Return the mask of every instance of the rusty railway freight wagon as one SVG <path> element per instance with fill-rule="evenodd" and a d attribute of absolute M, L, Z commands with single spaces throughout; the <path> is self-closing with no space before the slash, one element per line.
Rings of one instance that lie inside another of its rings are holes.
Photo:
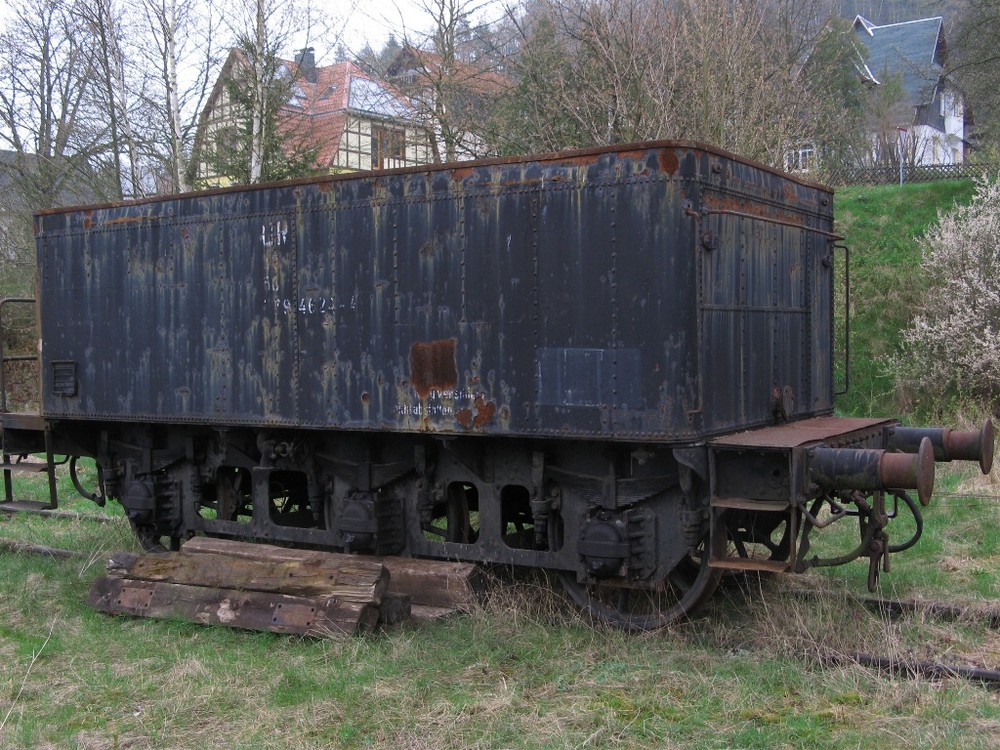
<path fill-rule="evenodd" d="M 150 548 L 197 532 L 356 552 L 513 564 L 559 571 L 574 598 L 598 617 L 632 628 L 656 627 L 704 602 L 726 569 L 798 570 L 867 556 L 873 579 L 888 553 L 909 544 L 889 545 L 885 528 L 894 511 L 921 513 L 908 490 L 928 501 L 936 458 L 992 461 L 992 426 L 979 433 L 902 429 L 892 420 L 834 418 L 834 237 L 831 192 L 710 147 L 688 143 L 647 143 L 607 149 L 333 177 L 43 213 L 37 219 L 43 417 L 56 452 L 95 456 L 103 472 L 103 491 L 123 504 L 142 542 Z M 861 520 L 857 547 L 831 559 L 809 553 L 813 529 L 852 516 Z"/>

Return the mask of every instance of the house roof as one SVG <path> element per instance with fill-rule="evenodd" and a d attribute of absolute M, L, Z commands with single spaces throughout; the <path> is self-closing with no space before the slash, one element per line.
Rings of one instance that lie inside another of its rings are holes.
<path fill-rule="evenodd" d="M 878 26 L 859 15 L 854 22 L 854 29 L 858 39 L 867 48 L 867 59 L 863 74 L 875 83 L 881 83 L 892 76 L 900 76 L 904 91 L 915 106 L 933 101 L 936 87 L 942 75 L 946 48 L 943 35 L 942 17 L 926 18 L 912 21 Z"/>
<path fill-rule="evenodd" d="M 288 106 L 303 110 L 311 116 L 323 115 L 343 110 L 351 110 L 385 118 L 404 119 L 412 116 L 412 108 L 403 96 L 386 83 L 375 80 L 354 63 L 347 61 L 328 66 L 316 68 L 311 80 L 303 76 L 297 76 L 293 88 L 293 96 Z M 296 63 L 284 62 L 293 75 L 298 73 Z"/>
<path fill-rule="evenodd" d="M 489 62 L 478 63 L 457 59 L 452 62 L 450 71 L 446 71 L 445 59 L 439 54 L 406 45 L 397 54 L 388 67 L 388 75 L 391 79 L 404 78 L 409 74 L 415 77 L 414 84 L 418 87 L 432 83 L 442 77 L 449 76 L 453 82 L 473 94 L 488 95 L 500 93 L 510 88 L 512 84 L 511 80 L 502 74 L 495 71 Z"/>
<path fill-rule="evenodd" d="M 409 101 L 391 86 L 368 75 L 357 65 L 348 61 L 314 69 L 309 75 L 300 75 L 296 62 L 285 61 L 289 71 L 296 76 L 292 96 L 284 111 L 289 115 L 281 124 L 289 137 L 317 148 L 317 163 L 326 167 L 333 163 L 350 114 L 358 114 L 381 120 L 408 122 L 414 120 L 414 111 Z"/>

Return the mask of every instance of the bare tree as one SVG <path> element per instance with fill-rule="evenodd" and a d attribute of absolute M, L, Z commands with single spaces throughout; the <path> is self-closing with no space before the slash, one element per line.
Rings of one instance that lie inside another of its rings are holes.
<path fill-rule="evenodd" d="M 799 19 L 776 17 L 783 4 L 742 0 L 535 0 L 530 13 L 520 17 L 521 51 L 514 73 L 517 83 L 500 112 L 500 149 L 507 152 L 589 145 L 657 138 L 701 139 L 771 164 L 781 164 L 789 144 L 804 137 L 808 92 L 798 75 L 805 49 L 798 34 L 789 31 L 806 25 Z"/>
<path fill-rule="evenodd" d="M 98 92 L 103 112 L 107 113 L 109 152 L 113 172 L 117 177 L 116 199 L 143 194 L 142 180 L 140 176 L 139 136 L 133 124 L 133 109 L 136 101 L 141 101 L 141 95 L 136 93 L 132 85 L 137 83 L 135 76 L 127 75 L 126 69 L 131 66 L 131 60 L 127 58 L 127 34 L 124 9 L 117 0 L 92 0 L 87 3 L 78 3 L 72 8 L 93 41 L 94 57 L 94 78 L 89 84 L 94 92 Z"/>
<path fill-rule="evenodd" d="M 191 157 L 198 118 L 212 84 L 211 75 L 219 63 L 219 50 L 225 46 L 219 41 L 220 24 L 214 3 L 209 0 L 143 0 L 142 8 L 145 28 L 142 37 L 155 52 L 155 70 L 150 76 L 149 103 L 154 118 L 152 139 L 159 147 L 156 152 L 161 162 L 165 179 L 158 185 L 162 191 L 175 192 L 190 190 Z"/>
<path fill-rule="evenodd" d="M 231 163 L 225 174 L 250 182 L 286 177 L 309 166 L 309 147 L 302 147 L 289 157 L 283 144 L 298 145 L 295 136 L 286 126 L 279 127 L 279 116 L 293 93 L 299 71 L 280 57 L 280 51 L 290 46 L 293 37 L 308 40 L 313 38 L 326 39 L 333 22 L 322 18 L 308 0 L 297 3 L 280 0 L 255 0 L 239 14 L 233 14 L 230 21 L 239 63 L 231 67 L 226 83 L 232 100 L 240 114 L 241 143 L 237 157 L 247 159 L 245 176 L 238 164 Z"/>
<path fill-rule="evenodd" d="M 995 157 L 1000 148 L 1000 0 L 966 0 L 962 5 L 954 32 L 950 40 L 951 55 L 949 61 L 948 72 L 966 92 L 966 105 L 970 107 L 975 117 L 975 133 L 980 141 L 980 146 L 990 149 Z"/>
<path fill-rule="evenodd" d="M 405 30 L 402 47 L 395 61 L 388 66 L 387 75 L 411 101 L 417 118 L 422 122 L 429 135 L 434 160 L 440 162 L 485 155 L 491 148 L 484 136 L 485 124 L 492 106 L 511 84 L 504 72 L 513 30 L 499 24 L 482 22 L 479 17 L 491 3 L 487 0 L 422 0 L 420 4 L 426 26 L 424 31 Z"/>
<path fill-rule="evenodd" d="M 868 118 L 868 105 L 871 93 L 859 74 L 859 69 L 864 61 L 866 47 L 858 44 L 851 22 L 844 19 L 830 19 L 815 39 L 809 54 L 799 75 L 810 95 L 804 114 L 807 132 L 811 133 L 808 143 L 803 144 L 811 149 L 813 160 L 807 167 L 817 167 L 822 171 L 856 166 L 867 163 L 871 157 L 871 141 Z"/>
<path fill-rule="evenodd" d="M 11 7 L 12 16 L 0 38 L 0 149 L 4 150 L 0 164 L 0 215 L 4 246 L 0 259 L 5 277 L 26 273 L 32 256 L 31 216 L 34 211 L 68 203 L 91 202 L 115 196 L 115 177 L 99 169 L 108 152 L 107 124 L 92 96 L 95 72 L 92 42 L 69 0 L 44 0 L 40 3 L 23 1 Z"/>
<path fill-rule="evenodd" d="M 31 168 L 35 173 L 34 187 L 25 197 L 33 208 L 57 205 L 61 189 L 69 182 L 81 183 L 93 175 L 90 160 L 106 151 L 106 126 L 91 97 L 95 69 L 90 40 L 75 18 L 72 3 L 67 0 L 45 0 L 40 6 L 27 2 L 13 8 L 14 18 L 0 38 L 0 142 L 16 154 L 29 155 L 38 162 Z M 103 194 L 105 185 L 91 184 L 91 188 Z"/>
<path fill-rule="evenodd" d="M 922 144 L 910 131 L 909 125 L 913 122 L 913 109 L 905 96 L 900 76 L 884 78 L 877 86 L 869 87 L 866 98 L 865 117 L 865 131 L 869 136 L 869 149 L 867 153 L 859 153 L 855 163 L 861 166 L 899 167 L 901 163 L 908 166 L 918 163 Z"/>

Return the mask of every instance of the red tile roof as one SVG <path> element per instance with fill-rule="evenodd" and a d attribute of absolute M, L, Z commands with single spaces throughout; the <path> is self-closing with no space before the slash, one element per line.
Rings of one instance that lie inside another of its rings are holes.
<path fill-rule="evenodd" d="M 391 86 L 370 76 L 354 63 L 348 61 L 315 68 L 315 81 L 307 80 L 305 76 L 297 76 L 292 87 L 295 93 L 291 102 L 283 108 L 284 117 L 279 126 L 288 138 L 297 145 L 318 147 L 317 164 L 324 169 L 334 165 L 341 140 L 347 125 L 349 112 L 363 113 L 379 119 L 399 119 L 400 115 L 410 109 L 410 103 Z M 285 60 L 285 65 L 295 74 L 297 68 L 296 63 Z"/>

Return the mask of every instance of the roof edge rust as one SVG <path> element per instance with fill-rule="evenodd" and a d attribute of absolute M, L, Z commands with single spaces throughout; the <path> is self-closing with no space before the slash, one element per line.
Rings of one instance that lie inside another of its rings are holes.
<path fill-rule="evenodd" d="M 682 140 L 656 140 L 631 143 L 516 156 L 422 165 L 385 170 L 363 170 L 332 175 L 324 175 L 273 182 L 246 184 L 182 193 L 161 194 L 138 199 L 44 209 L 36 212 L 36 216 L 58 215 L 62 213 L 158 203 L 194 196 L 205 196 L 265 190 L 278 186 L 312 185 L 329 184 L 361 178 L 413 174 L 424 172 L 442 172 L 532 162 L 566 162 L 613 153 L 623 154 L 635 151 L 657 149 L 680 149 L 698 151 L 741 162 L 754 168 L 766 171 L 797 184 L 833 194 L 833 188 L 786 172 L 778 168 L 737 155 L 722 148 L 696 141 Z"/>

